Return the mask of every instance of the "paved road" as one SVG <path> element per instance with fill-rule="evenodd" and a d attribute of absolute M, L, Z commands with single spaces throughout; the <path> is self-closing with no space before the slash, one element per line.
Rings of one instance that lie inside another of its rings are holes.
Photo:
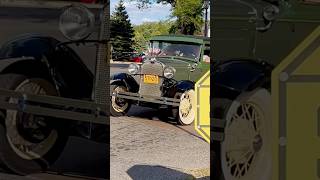
<path fill-rule="evenodd" d="M 111 117 L 111 155 L 110 159 L 111 163 L 111 179 L 135 179 L 139 180 L 178 179 L 182 179 L 191 178 L 190 174 L 199 174 L 198 177 L 207 177 L 209 175 L 210 157 L 210 149 L 209 144 L 204 141 L 195 131 L 193 126 L 180 126 L 168 119 L 163 120 L 159 120 L 159 112 L 153 109 L 135 106 L 133 106 L 129 112 L 129 117 Z M 111 69 L 111 74 L 117 72 L 126 72 L 126 66 L 113 65 Z"/>

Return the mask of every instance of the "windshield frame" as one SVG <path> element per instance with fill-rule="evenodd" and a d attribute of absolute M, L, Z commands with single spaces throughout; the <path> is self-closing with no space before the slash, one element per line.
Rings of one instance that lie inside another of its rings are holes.
<path fill-rule="evenodd" d="M 199 62 L 203 54 L 203 43 L 188 42 L 184 41 L 177 41 L 159 40 L 150 40 L 149 42 L 148 49 L 154 48 L 154 42 L 164 43 L 181 45 L 191 45 L 198 46 L 199 48 L 197 55 L 197 57 L 195 58 L 190 57 L 186 56 L 180 56 L 168 55 L 164 55 L 160 56 L 153 53 L 147 55 L 148 57 L 163 58 L 167 58 L 169 57 L 175 59 L 180 59 L 187 60 L 195 62 Z"/>

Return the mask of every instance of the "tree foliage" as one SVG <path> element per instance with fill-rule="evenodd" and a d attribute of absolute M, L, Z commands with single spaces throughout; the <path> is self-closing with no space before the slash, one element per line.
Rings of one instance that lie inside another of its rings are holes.
<path fill-rule="evenodd" d="M 123 3 L 123 0 L 120 0 L 119 3 L 115 9 L 115 11 L 112 15 L 110 20 L 111 26 L 110 30 L 111 30 L 112 45 L 114 53 L 132 52 L 133 50 L 132 43 L 133 45 L 134 39 L 133 41 L 134 35 L 134 30 L 128 16 L 127 12 Z"/>
<path fill-rule="evenodd" d="M 155 3 L 170 4 L 173 8 L 175 5 L 176 0 L 131 0 L 129 1 L 134 1 L 138 2 L 138 7 L 141 8 L 146 8 L 152 4 Z"/>
<path fill-rule="evenodd" d="M 146 22 L 140 25 L 138 25 L 134 26 L 135 34 L 135 39 L 134 37 L 135 43 L 135 45 L 134 46 L 137 51 L 144 51 L 147 49 L 148 43 L 151 37 L 156 35 L 169 34 L 169 30 L 173 23 L 174 22 L 168 21 L 162 21 L 158 22 Z"/>
<path fill-rule="evenodd" d="M 178 32 L 182 34 L 193 35 L 198 32 L 201 32 L 201 30 L 203 23 L 203 1 L 201 0 L 176 0 L 176 2 L 175 6 L 172 11 L 172 16 L 177 18 L 176 22 L 175 23 L 171 28 L 171 32 Z"/>
<path fill-rule="evenodd" d="M 192 35 L 199 33 L 201 31 L 203 24 L 203 8 L 204 0 L 129 0 L 138 2 L 138 6 L 141 7 L 147 7 L 152 4 L 154 3 L 158 3 L 169 4 L 172 6 L 172 11 L 171 16 L 176 19 L 176 21 L 172 26 L 170 30 L 171 33 L 178 33 Z"/>

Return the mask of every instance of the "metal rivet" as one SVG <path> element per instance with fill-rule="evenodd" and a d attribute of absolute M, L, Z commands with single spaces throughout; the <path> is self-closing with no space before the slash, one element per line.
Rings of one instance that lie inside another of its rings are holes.
<path fill-rule="evenodd" d="M 279 79 L 279 80 L 284 82 L 288 80 L 289 78 L 289 76 L 287 72 L 282 72 L 281 74 L 280 72 Z"/>
<path fill-rule="evenodd" d="M 286 137 L 280 137 L 279 140 L 279 145 L 282 146 L 286 146 L 287 142 L 287 141 Z"/>

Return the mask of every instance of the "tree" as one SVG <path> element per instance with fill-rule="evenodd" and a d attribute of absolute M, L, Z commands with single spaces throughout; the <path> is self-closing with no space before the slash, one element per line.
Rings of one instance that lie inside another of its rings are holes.
<path fill-rule="evenodd" d="M 115 11 L 112 15 L 110 19 L 111 29 L 110 27 L 111 32 L 111 36 L 112 42 L 113 51 L 117 54 L 120 54 L 126 52 L 132 52 L 133 50 L 132 44 L 134 43 L 133 39 L 134 35 L 134 30 L 131 23 L 123 2 L 123 0 L 120 0 L 119 3 L 115 9 Z"/>
<path fill-rule="evenodd" d="M 156 35 L 169 34 L 169 30 L 173 23 L 173 22 L 166 20 L 168 21 L 152 22 L 146 22 L 139 25 L 134 26 L 135 34 L 135 39 L 134 37 L 135 42 L 134 46 L 136 50 L 141 51 L 146 51 L 147 49 L 148 43 L 151 37 L 155 36 Z"/>
<path fill-rule="evenodd" d="M 170 31 L 173 33 L 174 32 L 178 32 L 182 34 L 193 35 L 198 32 L 201 32 L 201 28 L 203 24 L 203 1 L 199 0 L 176 0 L 176 2 L 175 6 L 172 11 L 172 16 L 177 18 L 177 19 L 174 25 L 172 26 Z"/>
<path fill-rule="evenodd" d="M 170 32 L 173 33 L 178 33 L 192 35 L 197 34 L 201 32 L 201 28 L 203 24 L 203 8 L 204 0 L 129 0 L 138 2 L 138 7 L 147 7 L 152 4 L 154 3 L 158 3 L 169 4 L 172 6 L 172 12 L 171 16 L 177 19 L 176 20 L 176 21 L 171 28 Z"/>
<path fill-rule="evenodd" d="M 173 8 L 175 5 L 175 1 L 177 0 L 131 0 L 129 1 L 134 1 L 138 2 L 138 7 L 141 8 L 145 8 L 154 3 L 170 4 Z"/>

